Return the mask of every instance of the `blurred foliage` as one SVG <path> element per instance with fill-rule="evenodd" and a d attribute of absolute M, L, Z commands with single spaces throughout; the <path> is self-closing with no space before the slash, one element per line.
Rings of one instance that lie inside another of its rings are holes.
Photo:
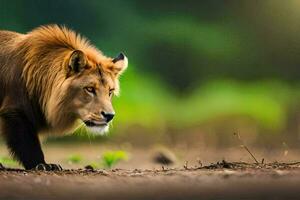
<path fill-rule="evenodd" d="M 280 1 L 276 0 L 254 1 L 250 0 L 242 1 L 231 0 L 223 1 L 210 0 L 202 1 L 189 0 L 185 1 L 157 1 L 120 0 L 102 1 L 66 0 L 62 1 L 8 0 L 0 0 L 0 28 L 5 29 L 26 32 L 40 25 L 52 23 L 65 24 L 86 36 L 106 54 L 112 56 L 123 50 L 128 57 L 130 65 L 128 70 L 121 79 L 121 97 L 114 100 L 117 113 L 113 128 L 113 134 L 127 133 L 125 127 L 136 126 L 163 132 L 169 128 L 183 128 L 196 127 L 211 122 L 217 123 L 220 119 L 245 118 L 251 119 L 259 128 L 258 132 L 282 132 L 287 131 L 298 132 L 297 120 L 300 115 L 299 103 L 300 47 L 300 3 L 296 0 Z M 76 133 L 83 133 L 87 132 L 80 128 Z"/>
<path fill-rule="evenodd" d="M 124 151 L 106 151 L 108 152 L 104 152 L 101 158 L 102 162 L 102 166 L 105 168 L 111 168 L 118 164 L 120 161 L 124 161 L 128 160 L 128 154 Z"/>
<path fill-rule="evenodd" d="M 83 159 L 81 155 L 75 154 L 71 155 L 67 158 L 68 163 L 72 164 L 76 164 L 80 163 Z"/>
<path fill-rule="evenodd" d="M 0 156 L 0 163 L 5 167 L 18 167 L 19 165 L 19 163 L 13 159 L 8 156 Z"/>
<path fill-rule="evenodd" d="M 167 124 L 180 128 L 189 127 L 208 122 L 221 117 L 226 118 L 233 116 L 248 117 L 259 123 L 260 126 L 266 129 L 278 131 L 283 129 L 285 125 L 290 106 L 296 104 L 299 100 L 300 90 L 298 86 L 292 86 L 281 81 L 269 79 L 251 82 L 247 82 L 232 80 L 217 80 L 209 81 L 203 84 L 192 93 L 183 96 L 179 96 L 166 87 L 158 80 L 152 81 L 145 76 L 133 79 L 132 77 L 137 76 L 133 70 L 129 70 L 122 79 L 122 94 L 120 98 L 115 98 L 115 104 L 118 111 L 118 116 L 115 123 L 123 125 L 130 124 L 137 124 L 143 127 L 156 128 L 161 128 Z"/>
<path fill-rule="evenodd" d="M 103 152 L 102 157 L 101 155 L 100 161 L 93 161 L 89 163 L 89 167 L 90 166 L 95 169 L 103 168 L 110 169 L 114 167 L 121 161 L 127 161 L 129 158 L 128 153 L 124 151 L 120 150 L 116 150 L 118 151 L 107 151 Z"/>

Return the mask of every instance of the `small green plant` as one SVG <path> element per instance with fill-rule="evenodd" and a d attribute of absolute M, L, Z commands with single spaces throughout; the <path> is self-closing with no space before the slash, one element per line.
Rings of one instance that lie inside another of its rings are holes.
<path fill-rule="evenodd" d="M 106 151 L 108 152 L 104 152 L 101 158 L 102 164 L 104 168 L 111 168 L 117 164 L 119 162 L 123 160 L 128 160 L 128 154 L 124 151 Z"/>
<path fill-rule="evenodd" d="M 0 163 L 4 165 L 5 166 L 11 167 L 15 167 L 19 165 L 18 162 L 11 158 L 7 156 L 0 156 Z"/>
<path fill-rule="evenodd" d="M 74 155 L 70 155 L 67 160 L 68 160 L 69 163 L 73 164 L 77 164 L 81 162 L 83 160 L 81 155 L 75 154 Z"/>

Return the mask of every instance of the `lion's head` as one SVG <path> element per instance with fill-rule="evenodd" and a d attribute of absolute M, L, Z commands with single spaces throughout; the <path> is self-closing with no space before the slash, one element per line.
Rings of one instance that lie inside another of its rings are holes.
<path fill-rule="evenodd" d="M 68 131 L 74 128 L 75 123 L 79 118 L 89 128 L 95 133 L 99 134 L 108 130 L 108 126 L 115 114 L 112 104 L 113 95 L 119 93 L 119 84 L 118 80 L 120 75 L 127 67 L 128 62 L 126 57 L 122 52 L 115 58 L 106 57 L 97 49 L 93 46 L 84 38 L 69 29 L 55 25 L 43 26 L 34 30 L 23 37 L 24 39 L 20 45 L 24 54 L 24 63 L 23 76 L 30 98 L 34 100 L 37 98 L 43 113 L 45 117 L 47 126 L 45 130 L 60 133 Z"/>
<path fill-rule="evenodd" d="M 115 116 L 115 112 L 112 105 L 112 100 L 113 96 L 118 94 L 119 90 L 119 86 L 118 79 L 120 74 L 126 69 L 128 61 L 125 55 L 121 53 L 115 58 L 106 58 L 96 62 L 90 59 L 81 50 L 74 50 L 71 54 L 67 64 L 67 76 L 69 86 L 67 89 L 65 98 L 73 108 L 72 108 L 71 112 L 84 122 L 85 124 L 93 133 L 100 134 L 108 130 L 109 124 Z"/>

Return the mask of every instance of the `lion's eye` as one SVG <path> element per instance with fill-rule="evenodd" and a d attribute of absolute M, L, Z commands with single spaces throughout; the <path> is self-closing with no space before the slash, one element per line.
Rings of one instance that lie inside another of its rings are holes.
<path fill-rule="evenodd" d="M 95 88 L 93 87 L 85 87 L 85 90 L 90 93 L 95 94 Z"/>
<path fill-rule="evenodd" d="M 113 95 L 114 89 L 109 89 L 109 96 L 111 97 Z"/>

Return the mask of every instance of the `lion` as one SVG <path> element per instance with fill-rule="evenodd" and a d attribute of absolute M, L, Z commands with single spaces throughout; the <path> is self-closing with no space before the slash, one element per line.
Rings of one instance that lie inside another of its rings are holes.
<path fill-rule="evenodd" d="M 112 97 L 119 94 L 119 77 L 127 67 L 128 61 L 123 52 L 114 58 L 107 57 L 84 37 L 69 29 L 64 26 L 54 25 L 47 25 L 36 28 L 26 34 L 0 30 L 0 130 L 13 157 L 21 163 L 25 169 L 56 170 L 61 170 L 60 164 L 46 164 L 38 136 L 43 133 L 56 134 L 62 134 L 73 130 L 80 119 L 93 133 L 100 134 L 106 132 L 115 114 L 112 104 Z"/>

